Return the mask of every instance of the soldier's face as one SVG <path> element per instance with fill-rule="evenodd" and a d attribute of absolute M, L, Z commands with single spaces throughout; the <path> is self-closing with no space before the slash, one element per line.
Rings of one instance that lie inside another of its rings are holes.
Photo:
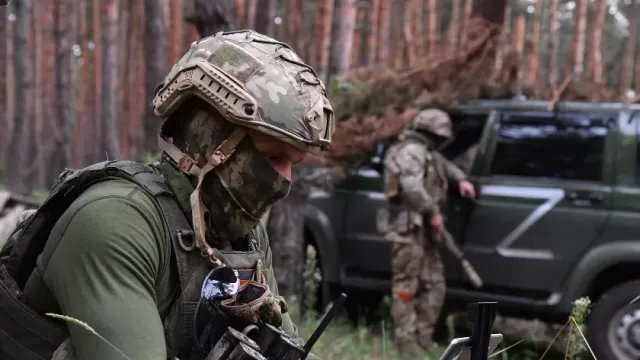
<path fill-rule="evenodd" d="M 265 134 L 255 131 L 250 131 L 249 135 L 256 148 L 265 156 L 265 158 L 274 169 L 282 176 L 291 181 L 292 166 L 302 161 L 307 153 L 290 145 Z"/>

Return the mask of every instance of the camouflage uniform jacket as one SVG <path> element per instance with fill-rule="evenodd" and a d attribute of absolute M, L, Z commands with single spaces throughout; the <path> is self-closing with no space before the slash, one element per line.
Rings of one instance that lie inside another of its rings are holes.
<path fill-rule="evenodd" d="M 399 141 L 392 145 L 387 152 L 384 159 L 385 191 L 390 202 L 389 227 L 397 233 L 407 233 L 411 228 L 423 226 L 423 218 L 428 218 L 440 214 L 440 210 L 444 204 L 448 189 L 448 180 L 458 182 L 466 178 L 465 173 L 439 153 L 433 150 L 430 141 L 423 135 L 411 130 L 405 130 L 400 136 Z"/>

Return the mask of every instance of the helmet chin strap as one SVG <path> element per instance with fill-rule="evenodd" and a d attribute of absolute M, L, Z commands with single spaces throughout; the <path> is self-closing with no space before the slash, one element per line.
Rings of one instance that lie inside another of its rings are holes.
<path fill-rule="evenodd" d="M 223 263 L 214 255 L 215 251 L 206 241 L 205 207 L 202 198 L 202 185 L 205 176 L 217 166 L 225 162 L 233 153 L 239 144 L 247 134 L 245 129 L 241 128 L 236 128 L 230 136 L 218 146 L 199 173 L 197 186 L 190 197 L 190 203 L 192 211 L 194 238 L 194 244 L 200 250 L 202 255 L 210 266 L 219 266 Z"/>
<path fill-rule="evenodd" d="M 198 177 L 198 181 L 195 189 L 190 196 L 190 205 L 192 212 L 194 239 L 194 243 L 210 266 L 219 266 L 222 264 L 215 254 L 216 250 L 209 245 L 206 241 L 206 225 L 205 218 L 206 208 L 202 200 L 202 186 L 205 176 L 216 167 L 224 162 L 232 155 L 239 144 L 247 135 L 247 131 L 243 128 L 238 127 L 233 131 L 231 135 L 218 146 L 210 157 L 205 165 L 201 168 L 197 165 L 195 160 L 188 155 L 184 153 L 173 144 L 160 135 L 159 142 L 160 147 L 177 165 L 180 170 L 188 174 Z"/>

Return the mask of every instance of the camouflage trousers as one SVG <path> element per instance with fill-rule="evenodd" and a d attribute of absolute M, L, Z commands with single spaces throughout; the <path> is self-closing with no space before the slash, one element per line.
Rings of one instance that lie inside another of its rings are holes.
<path fill-rule="evenodd" d="M 392 315 L 394 324 L 396 344 L 401 348 L 414 346 L 418 344 L 424 349 L 428 349 L 432 346 L 434 330 L 444 303 L 446 287 L 443 265 L 435 242 L 428 238 L 423 238 L 423 231 L 418 231 L 410 235 L 412 241 L 401 242 L 394 242 L 392 250 Z M 404 235 L 404 239 L 409 240 Z"/>

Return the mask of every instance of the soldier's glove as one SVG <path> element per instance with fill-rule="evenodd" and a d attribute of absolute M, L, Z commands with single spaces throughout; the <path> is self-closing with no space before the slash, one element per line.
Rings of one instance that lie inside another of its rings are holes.
<path fill-rule="evenodd" d="M 243 329 L 247 326 L 252 325 L 256 325 L 260 322 L 267 323 L 277 327 L 282 326 L 282 313 L 287 312 L 287 307 L 283 298 L 272 293 L 267 285 L 251 281 L 241 288 L 236 297 L 221 302 L 220 309 L 228 315 L 231 325 L 237 329 Z"/>

